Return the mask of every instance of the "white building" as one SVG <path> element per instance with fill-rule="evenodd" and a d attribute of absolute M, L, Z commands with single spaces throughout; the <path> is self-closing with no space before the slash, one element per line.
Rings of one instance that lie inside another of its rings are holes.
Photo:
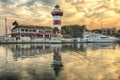
<path fill-rule="evenodd" d="M 20 41 L 25 42 L 23 41 L 27 42 L 31 42 L 29 41 L 35 42 L 39 42 L 44 41 L 50 39 L 53 34 L 53 31 L 51 27 L 45 26 L 38 26 L 24 25 L 19 25 L 15 26 L 13 29 L 12 27 L 11 33 L 11 37 L 14 38 L 15 41 Z"/>

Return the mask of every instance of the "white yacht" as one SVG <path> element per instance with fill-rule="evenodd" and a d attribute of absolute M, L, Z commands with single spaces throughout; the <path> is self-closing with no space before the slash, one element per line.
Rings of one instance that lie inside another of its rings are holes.
<path fill-rule="evenodd" d="M 88 42 L 114 42 L 118 41 L 118 39 L 114 37 L 102 35 L 103 34 L 96 34 L 92 35 L 90 38 L 89 36 Z"/>

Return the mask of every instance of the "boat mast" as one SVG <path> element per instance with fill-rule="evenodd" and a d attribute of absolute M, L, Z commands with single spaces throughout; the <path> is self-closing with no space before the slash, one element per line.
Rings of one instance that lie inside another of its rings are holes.
<path fill-rule="evenodd" d="M 103 34 L 102 25 L 103 27 L 103 22 L 101 20 L 101 26 L 100 24 L 101 30 L 101 34 Z"/>
<path fill-rule="evenodd" d="M 5 15 L 5 37 L 7 37 L 7 19 Z"/>

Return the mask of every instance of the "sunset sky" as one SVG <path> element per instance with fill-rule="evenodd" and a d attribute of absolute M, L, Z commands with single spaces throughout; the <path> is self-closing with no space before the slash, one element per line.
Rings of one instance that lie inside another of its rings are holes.
<path fill-rule="evenodd" d="M 12 22 L 16 20 L 19 24 L 32 25 L 38 25 L 43 26 L 41 25 L 50 26 L 52 27 L 52 17 L 51 12 L 54 8 L 55 5 L 58 4 L 60 5 L 62 10 L 64 13 L 63 17 L 62 18 L 62 25 L 70 25 L 77 24 L 81 25 L 86 24 L 88 29 L 93 29 L 107 27 L 114 27 L 120 29 L 120 0 L 60 0 L 62 1 L 58 0 L 0 0 L 0 34 L 4 34 L 5 31 L 4 26 L 4 21 L 5 15 L 7 18 L 7 24 L 11 29 L 12 27 Z M 9 30 L 10 32 L 10 29 Z"/>

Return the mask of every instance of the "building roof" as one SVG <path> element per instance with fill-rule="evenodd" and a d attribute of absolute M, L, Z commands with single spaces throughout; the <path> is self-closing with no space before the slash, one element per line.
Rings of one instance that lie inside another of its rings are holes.
<path fill-rule="evenodd" d="M 12 30 L 18 28 L 31 28 L 34 29 L 32 28 L 37 29 L 53 29 L 51 27 L 47 26 L 41 26 L 29 25 L 18 25 L 14 27 L 13 26 Z"/>

